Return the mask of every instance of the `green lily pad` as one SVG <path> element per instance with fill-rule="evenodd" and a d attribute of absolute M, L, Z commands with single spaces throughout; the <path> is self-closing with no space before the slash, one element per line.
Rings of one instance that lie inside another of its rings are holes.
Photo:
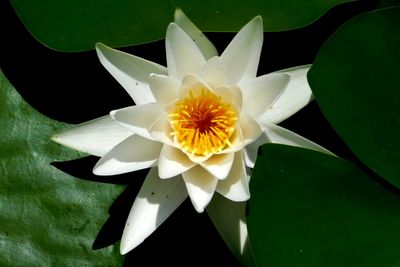
<path fill-rule="evenodd" d="M 322 47 L 309 73 L 308 78 L 317 101 L 329 122 L 358 158 L 375 172 L 395 185 L 400 187 L 400 95 L 399 84 L 400 70 L 399 66 L 400 58 L 400 7 L 377 10 L 361 15 L 351 20 L 338 30 Z"/>
<path fill-rule="evenodd" d="M 251 197 L 249 205 L 248 226 L 250 238 L 258 266 L 279 267 L 319 266 L 323 267 L 352 266 L 369 267 L 398 266 L 400 262 L 400 196 L 387 189 L 365 174 L 353 164 L 344 160 L 308 150 L 277 145 L 264 145 L 252 176 L 251 185 Z"/>
<path fill-rule="evenodd" d="M 378 4 L 378 7 L 383 8 L 383 7 L 387 7 L 400 6 L 400 1 L 398 0 L 380 0 Z"/>
<path fill-rule="evenodd" d="M 67 127 L 67 125 L 49 119 L 32 109 L 20 96 L 0 71 L 0 200 L 0 266 L 121 266 L 122 258 L 118 253 L 118 246 L 112 246 L 99 250 L 93 250 L 92 245 L 99 231 L 107 220 L 108 214 L 107 210 L 113 201 L 123 190 L 122 186 L 90 182 L 77 179 L 64 173 L 49 164 L 55 160 L 62 161 L 83 156 L 50 141 L 49 137 L 53 132 Z"/>
<path fill-rule="evenodd" d="M 173 1 L 156 0 L 120 1 L 98 0 L 94 1 L 66 0 L 53 1 L 49 0 L 11 0 L 13 7 L 27 28 L 40 42 L 53 49 L 63 51 L 77 51 L 93 49 L 95 43 L 100 41 L 112 46 L 125 46 L 147 42 L 163 38 L 167 26 L 173 19 L 174 10 L 178 7 L 182 8 L 193 21 L 204 31 L 237 31 L 254 16 L 262 15 L 264 19 L 264 30 L 269 31 L 278 31 L 301 27 L 311 23 L 333 6 L 354 0 L 330 0 L 326 1 L 310 0 L 306 1 L 296 0 L 290 0 L 282 1 L 278 0 L 262 1 L 255 0 L 247 1 L 212 0 L 202 1 L 183 0 Z"/>

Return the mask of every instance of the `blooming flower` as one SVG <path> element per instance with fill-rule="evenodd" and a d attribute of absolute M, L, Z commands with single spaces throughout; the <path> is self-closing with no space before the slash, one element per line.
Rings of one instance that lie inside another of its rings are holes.
<path fill-rule="evenodd" d="M 312 97 L 305 77 L 310 66 L 301 66 L 256 77 L 263 40 L 262 18 L 258 15 L 242 28 L 220 56 L 213 45 L 181 11 L 177 9 L 174 22 L 168 26 L 166 37 L 167 68 L 157 64 L 110 48 L 102 44 L 96 44 L 97 54 L 102 64 L 126 90 L 137 105 L 113 111 L 109 115 L 74 127 L 54 136 L 55 141 L 78 150 L 101 157 L 94 169 L 96 175 L 113 175 L 151 168 L 129 214 L 121 242 L 121 253 L 125 254 L 143 241 L 189 196 L 194 208 L 201 213 L 208 206 L 208 212 L 216 227 L 232 250 L 240 253 L 244 252 L 247 234 L 244 215 L 244 204 L 249 198 L 249 170 L 254 167 L 258 147 L 265 143 L 278 143 L 305 147 L 324 152 L 328 151 L 288 130 L 276 125 L 306 105 Z M 230 234 L 235 231 L 240 233 L 236 238 Z"/>

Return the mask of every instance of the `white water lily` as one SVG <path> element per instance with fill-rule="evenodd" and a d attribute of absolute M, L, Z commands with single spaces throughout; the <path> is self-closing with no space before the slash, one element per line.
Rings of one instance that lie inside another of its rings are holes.
<path fill-rule="evenodd" d="M 263 40 L 263 26 L 261 17 L 257 16 L 243 27 L 220 56 L 213 45 L 181 11 L 177 9 L 174 22 L 168 26 L 166 37 L 167 67 L 112 49 L 102 44 L 96 44 L 97 53 L 102 64 L 126 90 L 137 105 L 113 111 L 107 116 L 76 126 L 54 136 L 53 140 L 69 147 L 101 157 L 94 169 L 96 175 L 113 175 L 151 168 L 129 214 L 121 242 L 121 253 L 125 254 L 137 246 L 155 230 L 188 196 L 197 212 L 203 212 L 206 207 L 209 215 L 229 247 L 237 254 L 243 254 L 247 249 L 247 232 L 244 213 L 244 204 L 250 197 L 248 171 L 254 167 L 258 146 L 267 143 L 278 143 L 304 147 L 328 153 L 324 148 L 288 130 L 276 125 L 302 108 L 313 98 L 305 76 L 310 66 L 301 66 L 256 77 Z"/>

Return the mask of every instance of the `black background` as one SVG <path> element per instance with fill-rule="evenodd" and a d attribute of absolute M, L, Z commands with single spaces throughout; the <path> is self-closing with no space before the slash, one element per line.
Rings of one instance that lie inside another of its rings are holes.
<path fill-rule="evenodd" d="M 0 68 L 22 96 L 31 106 L 50 118 L 69 123 L 80 123 L 109 113 L 109 111 L 134 104 L 126 92 L 100 64 L 94 51 L 74 53 L 63 53 L 52 50 L 42 45 L 29 34 L 17 17 L 8 1 L 0 1 L 0 20 L 2 28 L 0 47 Z M 163 225 L 142 244 L 126 256 L 124 266 L 212 266 L 240 266 L 220 238 L 206 214 L 197 214 L 188 199 Z M 359 1 L 336 6 L 314 23 L 304 28 L 283 32 L 264 34 L 264 45 L 259 68 L 259 75 L 289 67 L 312 63 L 323 42 L 343 23 L 358 14 L 376 7 L 376 1 Z M 97 160 L 96 156 L 62 163 L 53 163 L 56 167 L 79 178 L 96 182 L 127 184 L 127 188 L 110 208 L 110 217 L 93 241 L 93 249 L 100 249 L 119 240 L 128 212 L 147 171 L 136 172 L 132 174 L 101 178 L 95 176 L 90 172 Z M 285 121 L 281 125 L 314 141 L 345 158 L 355 160 L 351 153 L 338 137 L 328 124 L 314 101 L 304 109 Z M 153 43 L 123 48 L 122 50 L 161 64 L 165 66 L 165 54 L 164 41 L 158 41 Z M 235 35 L 231 33 L 206 33 L 220 53 Z"/>

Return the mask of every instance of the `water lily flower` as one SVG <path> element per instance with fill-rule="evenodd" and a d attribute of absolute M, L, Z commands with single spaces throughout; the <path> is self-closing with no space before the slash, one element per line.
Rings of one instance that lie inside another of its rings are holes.
<path fill-rule="evenodd" d="M 324 148 L 292 132 L 276 125 L 306 105 L 313 98 L 305 76 L 310 66 L 301 66 L 256 77 L 263 40 L 263 22 L 260 16 L 255 17 L 241 29 L 220 56 L 213 45 L 181 11 L 177 9 L 174 22 L 168 26 L 166 34 L 166 45 L 167 67 L 146 60 L 108 47 L 100 43 L 96 45 L 97 54 L 102 64 L 126 90 L 136 105 L 112 111 L 109 115 L 82 124 L 55 135 L 53 140 L 69 147 L 101 157 L 94 169 L 96 175 L 113 175 L 151 168 L 134 203 L 125 227 L 121 242 L 121 253 L 126 254 L 147 238 L 188 196 L 197 212 L 203 212 L 207 207 L 208 213 L 224 239 L 233 251 L 242 255 L 246 249 L 247 235 L 244 212 L 244 204 L 250 198 L 249 185 L 249 170 L 254 167 L 258 146 L 267 143 L 277 143 L 304 147 L 328 153 Z"/>

